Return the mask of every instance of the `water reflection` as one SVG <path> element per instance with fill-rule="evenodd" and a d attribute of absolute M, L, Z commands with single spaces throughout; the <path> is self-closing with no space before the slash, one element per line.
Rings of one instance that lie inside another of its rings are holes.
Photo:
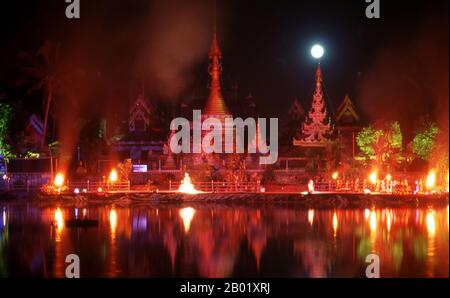
<path fill-rule="evenodd" d="M 188 233 L 190 228 L 190 225 L 195 213 L 195 209 L 194 209 L 190 207 L 185 207 L 187 208 L 182 208 L 179 212 L 179 214 L 183 222 L 185 232 Z"/>
<path fill-rule="evenodd" d="M 338 226 L 338 222 L 336 210 L 333 214 L 333 218 L 332 222 L 333 226 L 333 233 L 334 231 L 333 237 L 336 238 L 336 235 Z"/>
<path fill-rule="evenodd" d="M 56 238 L 55 236 L 56 242 L 60 242 L 61 241 L 61 237 L 62 231 L 64 227 L 64 221 L 63 214 L 60 208 L 58 208 L 55 210 L 54 217 L 54 225 L 56 229 Z"/>
<path fill-rule="evenodd" d="M 25 207 L 18 204 L 1 206 L 0 237 L 0 276 L 64 276 L 66 254 L 77 253 L 82 261 L 81 275 L 87 277 L 95 276 L 162 277 L 170 276 L 197 277 L 237 277 L 241 276 L 298 277 L 364 277 L 366 256 L 373 252 L 380 256 L 382 277 L 404 276 L 448 277 L 448 207 L 433 209 L 385 208 L 357 209 L 305 209 L 282 205 L 261 207 L 206 205 L 198 204 L 190 206 L 162 205 L 113 206 L 109 205 L 45 206 L 41 207 L 28 202 Z M 73 227 L 65 224 L 65 220 L 75 219 L 82 209 L 83 219 L 98 219 L 98 227 Z"/>
<path fill-rule="evenodd" d="M 308 221 L 312 227 L 314 220 L 314 211 L 315 210 L 312 209 L 308 210 Z"/>
<path fill-rule="evenodd" d="M 391 226 L 393 219 L 393 214 L 392 210 L 387 210 L 385 211 L 386 217 L 386 223 L 387 227 L 388 235 L 390 235 Z"/>
<path fill-rule="evenodd" d="M 111 208 L 109 215 L 109 220 L 111 231 L 111 238 L 114 239 L 115 239 L 115 237 L 117 226 L 117 214 L 116 210 L 112 209 Z"/>
<path fill-rule="evenodd" d="M 1 228 L 4 229 L 2 228 L 6 227 L 6 209 L 3 209 L 2 214 L 2 224 Z"/>

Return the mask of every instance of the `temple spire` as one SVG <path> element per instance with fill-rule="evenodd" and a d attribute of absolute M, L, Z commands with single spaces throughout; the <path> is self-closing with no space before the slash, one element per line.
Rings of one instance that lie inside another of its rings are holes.
<path fill-rule="evenodd" d="M 214 23 L 213 34 L 209 54 L 209 59 L 210 61 L 208 69 L 209 75 L 211 76 L 210 83 L 210 90 L 209 94 L 203 113 L 207 115 L 230 115 L 223 98 L 221 89 L 220 76 L 222 72 L 222 62 L 221 64 L 222 56 L 217 38 L 216 25 L 216 15 L 214 18 Z"/>
<path fill-rule="evenodd" d="M 316 86 L 312 102 L 311 108 L 302 126 L 301 133 L 302 137 L 299 141 L 294 139 L 294 145 L 305 146 L 323 146 L 327 144 L 333 131 L 330 119 L 328 117 L 322 90 L 322 71 L 319 63 L 316 70 Z"/>

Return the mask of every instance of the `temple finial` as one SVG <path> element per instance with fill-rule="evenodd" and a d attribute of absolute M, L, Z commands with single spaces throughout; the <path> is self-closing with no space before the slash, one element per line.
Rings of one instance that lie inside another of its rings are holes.
<path fill-rule="evenodd" d="M 318 63 L 316 71 L 316 84 L 320 84 L 322 80 L 322 74 L 321 70 L 320 63 Z"/>
<path fill-rule="evenodd" d="M 211 77 L 210 86 L 210 91 L 206 105 L 204 109 L 204 113 L 210 115 L 229 115 L 229 112 L 224 102 L 221 90 L 220 76 L 222 72 L 222 65 L 221 63 L 222 55 L 219 47 L 216 30 L 216 1 L 214 1 L 214 24 L 213 33 L 209 55 L 210 62 L 209 64 L 208 71 Z"/>
<path fill-rule="evenodd" d="M 221 52 L 218 44 L 217 33 L 217 8 L 216 1 L 214 1 L 214 9 L 213 28 L 213 33 L 210 50 L 209 55 L 210 58 L 217 57 L 221 57 Z"/>

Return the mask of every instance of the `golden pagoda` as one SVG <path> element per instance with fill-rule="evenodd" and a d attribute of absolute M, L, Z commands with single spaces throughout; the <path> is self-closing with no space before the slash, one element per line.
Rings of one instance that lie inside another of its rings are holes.
<path fill-rule="evenodd" d="M 203 117 L 207 118 L 214 117 L 220 119 L 227 117 L 232 117 L 224 101 L 222 94 L 221 87 L 220 76 L 222 72 L 222 63 L 221 65 L 222 55 L 218 43 L 217 37 L 216 30 L 214 30 L 213 36 L 209 53 L 209 57 L 210 63 L 208 69 L 209 74 L 211 77 L 210 86 L 209 88 L 210 90 L 208 98 L 204 108 L 202 112 Z"/>

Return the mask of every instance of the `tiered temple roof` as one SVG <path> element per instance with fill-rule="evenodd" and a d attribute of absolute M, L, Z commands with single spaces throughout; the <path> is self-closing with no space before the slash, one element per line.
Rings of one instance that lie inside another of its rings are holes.
<path fill-rule="evenodd" d="M 136 100 L 130 108 L 129 113 L 130 114 L 129 119 L 129 131 L 132 132 L 136 131 L 145 132 L 150 124 L 150 108 L 147 101 L 144 98 L 143 94 L 140 94 Z"/>
<path fill-rule="evenodd" d="M 319 64 L 316 71 L 316 88 L 313 97 L 311 108 L 305 120 L 302 125 L 300 139 L 293 139 L 293 146 L 312 147 L 322 147 L 327 145 L 330 141 L 329 139 L 333 132 L 333 128 L 325 106 L 322 89 L 322 72 Z"/>
<path fill-rule="evenodd" d="M 355 107 L 348 94 L 346 94 L 343 101 L 340 105 L 337 110 L 335 119 L 337 124 L 342 125 L 354 125 L 358 123 L 360 119 L 358 113 L 357 115 Z"/>

